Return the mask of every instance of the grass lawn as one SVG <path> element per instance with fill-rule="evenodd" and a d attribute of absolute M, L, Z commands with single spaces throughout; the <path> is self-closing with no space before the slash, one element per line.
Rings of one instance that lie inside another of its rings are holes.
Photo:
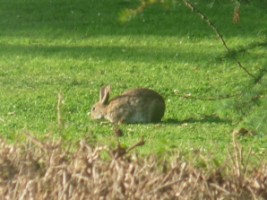
<path fill-rule="evenodd" d="M 212 9 L 208 3 L 204 3 L 199 6 L 221 31 L 231 49 L 236 50 L 236 56 L 248 71 L 257 76 L 262 75 L 261 84 L 254 84 L 252 79 L 231 59 L 218 39 L 207 25 L 181 4 L 168 9 L 157 6 L 152 7 L 126 24 L 121 24 L 118 19 L 121 11 L 126 8 L 133 8 L 137 5 L 135 1 L 119 0 L 79 0 L 75 1 L 67 0 L 38 0 L 0 0 L 0 132 L 1 136 L 11 141 L 23 139 L 23 132 L 29 132 L 41 138 L 48 133 L 57 136 L 62 135 L 65 140 L 74 143 L 85 136 L 91 144 L 101 144 L 116 145 L 119 140 L 123 145 L 130 146 L 139 141 L 142 136 L 147 144 L 137 150 L 142 154 L 156 154 L 168 157 L 178 151 L 187 156 L 202 153 L 220 160 L 225 158 L 231 143 L 233 129 L 244 128 L 250 132 L 238 138 L 247 151 L 250 147 L 257 156 L 265 155 L 267 147 L 267 117 L 264 111 L 267 109 L 266 94 L 267 77 L 264 73 L 267 63 L 266 43 L 267 33 L 267 19 L 265 3 L 253 3 L 241 5 L 241 20 L 239 24 L 232 24 L 233 5 L 216 2 Z M 93 104 L 97 101 L 100 87 L 110 84 L 114 96 L 134 87 L 148 87 L 157 91 L 165 97 L 167 109 L 162 123 L 145 125 L 122 125 L 123 137 L 115 138 L 112 125 L 106 123 L 98 123 L 89 119 L 87 114 Z M 64 123 L 63 131 L 59 131 L 57 125 L 57 97 L 59 92 L 63 95 L 62 115 Z M 258 100 L 255 104 L 251 101 L 254 97 Z"/>

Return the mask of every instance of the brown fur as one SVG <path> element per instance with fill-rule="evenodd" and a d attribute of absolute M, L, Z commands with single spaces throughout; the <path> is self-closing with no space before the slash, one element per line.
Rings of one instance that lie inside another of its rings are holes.
<path fill-rule="evenodd" d="M 113 123 L 150 123 L 159 122 L 163 116 L 165 111 L 165 103 L 163 97 L 156 92 L 152 90 L 144 88 L 141 88 L 128 91 L 122 95 L 118 96 L 111 100 L 105 99 L 103 98 L 108 98 L 110 91 L 110 87 L 106 87 L 101 89 L 102 99 L 100 96 L 100 101 L 94 105 L 91 114 L 92 119 L 105 119 Z"/>

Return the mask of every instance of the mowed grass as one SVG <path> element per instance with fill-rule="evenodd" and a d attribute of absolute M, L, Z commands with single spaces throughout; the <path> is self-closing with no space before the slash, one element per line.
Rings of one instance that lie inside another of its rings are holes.
<path fill-rule="evenodd" d="M 265 122 L 266 115 L 255 121 L 258 112 L 263 109 L 260 103 L 243 111 L 243 104 L 238 108 L 240 96 L 235 95 L 254 88 L 252 79 L 229 57 L 218 39 L 206 24 L 181 4 L 177 4 L 172 8 L 152 7 L 126 24 L 119 23 L 119 14 L 123 9 L 136 7 L 137 2 L 119 0 L 109 1 L 79 0 L 74 2 L 69 0 L 44 1 L 20 0 L 1 0 L 0 19 L 0 134 L 11 141 L 20 140 L 24 132 L 29 132 L 41 138 L 48 134 L 57 137 L 62 136 L 67 141 L 74 143 L 82 138 L 93 144 L 104 144 L 115 146 L 119 142 L 126 146 L 131 146 L 143 137 L 147 143 L 137 150 L 144 155 L 156 154 L 168 157 L 178 151 L 186 155 L 202 153 L 220 159 L 224 159 L 231 144 L 233 130 L 253 123 L 252 133 L 239 138 L 247 151 L 250 147 L 258 156 L 266 154 L 267 135 Z M 267 24 L 266 7 L 259 3 L 242 5 L 241 23 L 237 24 L 232 23 L 233 6 L 229 4 L 219 3 L 210 8 L 210 4 L 206 2 L 199 6 L 210 18 L 222 32 L 230 48 L 237 50 L 251 46 L 256 46 L 245 51 L 237 51 L 237 57 L 252 74 L 257 75 L 266 67 L 266 50 Z M 159 124 L 131 125 L 121 125 L 124 135 L 118 139 L 115 135 L 111 124 L 93 122 L 87 115 L 91 107 L 98 100 L 99 88 L 104 85 L 111 85 L 114 97 L 129 89 L 139 87 L 147 87 L 157 91 L 165 97 L 167 107 L 163 122 Z M 63 130 L 58 130 L 57 117 L 57 100 L 59 92 L 65 97 L 61 110 L 64 126 Z M 263 74 L 262 84 L 266 84 L 266 79 Z M 262 101 L 267 100 L 264 92 Z M 232 98 L 221 98 L 234 95 Z M 253 44 L 266 44 L 260 46 Z"/>

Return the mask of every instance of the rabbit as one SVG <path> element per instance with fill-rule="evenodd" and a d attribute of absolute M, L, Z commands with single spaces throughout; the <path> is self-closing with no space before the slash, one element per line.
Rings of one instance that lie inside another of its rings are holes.
<path fill-rule="evenodd" d="M 100 97 L 99 101 L 92 107 L 91 112 L 91 118 L 94 120 L 100 120 L 105 119 L 111 122 L 116 124 L 125 123 L 129 124 L 138 123 L 153 123 L 160 122 L 162 117 L 164 116 L 165 108 L 165 103 L 164 99 L 161 95 L 154 91 L 149 89 L 143 88 L 134 89 L 126 92 L 121 95 L 109 100 L 111 90 L 110 86 L 100 88 Z"/>

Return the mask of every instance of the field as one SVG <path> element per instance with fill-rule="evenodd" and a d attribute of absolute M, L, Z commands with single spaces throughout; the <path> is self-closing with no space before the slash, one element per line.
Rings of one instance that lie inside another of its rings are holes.
<path fill-rule="evenodd" d="M 119 142 L 124 146 L 130 146 L 143 138 L 147 144 L 135 150 L 144 155 L 157 155 L 167 160 L 178 152 L 186 158 L 190 158 L 200 154 L 221 162 L 227 157 L 229 148 L 232 144 L 232 132 L 236 131 L 245 151 L 251 149 L 254 156 L 253 162 L 262 161 L 267 148 L 266 101 L 266 57 L 267 19 L 265 2 L 242 4 L 241 11 L 241 21 L 237 24 L 232 23 L 233 5 L 228 2 L 211 4 L 206 1 L 198 6 L 221 31 L 229 47 L 234 51 L 229 54 L 214 33 L 201 19 L 182 4 L 178 3 L 168 8 L 157 5 L 150 8 L 126 23 L 120 23 L 120 13 L 127 8 L 135 8 L 138 2 L 123 0 L 86 0 L 58 0 L 54 1 L 42 0 L 15 0 L 11 1 L 1 0 L 0 17 L 0 136 L 11 142 L 24 141 L 24 133 L 30 133 L 40 139 L 50 136 L 57 138 L 62 137 L 66 143 L 73 144 L 83 138 L 91 145 L 107 145 L 113 147 Z M 91 106 L 98 100 L 99 88 L 104 85 L 111 85 L 114 97 L 126 90 L 137 87 L 147 87 L 158 91 L 166 100 L 167 109 L 162 124 L 122 125 L 123 136 L 118 138 L 114 134 L 114 127 L 107 123 L 94 122 L 88 116 Z M 245 68 L 256 77 L 260 77 L 260 83 L 255 83 L 252 77 L 248 76 L 234 61 L 232 57 L 238 58 Z M 58 94 L 62 95 L 62 102 L 58 111 Z M 59 113 L 63 120 L 58 123 Z"/>

